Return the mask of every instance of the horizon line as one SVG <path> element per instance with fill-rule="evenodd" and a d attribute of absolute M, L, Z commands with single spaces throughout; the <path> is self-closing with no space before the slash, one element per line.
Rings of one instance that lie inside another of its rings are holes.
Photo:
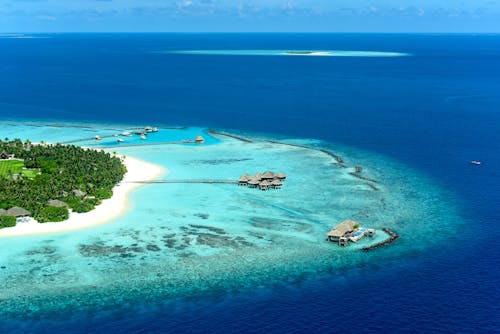
<path fill-rule="evenodd" d="M 422 32 L 402 32 L 380 31 L 358 31 L 346 32 L 336 31 L 338 32 L 330 31 L 250 31 L 174 31 L 51 31 L 37 32 L 1 31 L 0 35 L 44 34 L 383 34 L 402 35 L 406 34 L 423 35 L 500 35 L 500 32 Z"/>

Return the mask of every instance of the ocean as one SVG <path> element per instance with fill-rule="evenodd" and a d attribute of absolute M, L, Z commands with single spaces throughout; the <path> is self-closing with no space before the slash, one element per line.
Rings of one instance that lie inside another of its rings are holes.
<path fill-rule="evenodd" d="M 137 299 L 126 299 L 122 291 L 108 289 L 102 305 L 90 296 L 82 309 L 70 306 L 56 315 L 46 315 L 35 309 L 16 315 L 15 309 L 0 312 L 2 332 L 24 333 L 101 332 L 111 333 L 172 332 L 234 333 L 333 332 L 348 330 L 364 332 L 500 333 L 499 273 L 500 263 L 499 230 L 500 166 L 500 35 L 466 34 L 51 34 L 22 38 L 0 38 L 0 138 L 40 133 L 30 123 L 53 125 L 82 123 L 90 127 L 120 124 L 152 124 L 212 128 L 260 138 L 281 138 L 334 148 L 363 162 L 392 189 L 413 189 L 398 200 L 412 205 L 398 207 L 394 198 L 395 213 L 418 208 L 400 242 L 366 258 L 359 257 L 334 270 L 327 265 L 328 257 L 294 264 L 270 259 L 269 284 L 232 266 L 225 277 L 221 266 L 217 283 L 206 289 L 201 281 L 171 288 L 183 291 L 199 283 L 199 289 L 171 295 L 167 289 L 145 285 L 151 292 L 146 299 L 136 285 L 128 292 Z M 0 262 L 9 264 L 0 276 L 9 281 L 3 288 L 29 287 L 30 275 L 47 275 L 55 279 L 52 288 L 83 298 L 72 286 L 59 283 L 70 277 L 56 266 L 46 273 L 28 269 L 43 266 L 43 254 L 29 263 L 19 262 L 17 281 L 13 282 L 8 247 L 28 247 L 1 239 Z M 212 152 L 196 160 L 180 151 L 164 164 L 184 168 L 209 161 L 215 174 L 221 170 L 212 160 L 229 148 L 213 145 Z M 354 52 L 340 57 L 255 54 L 257 50 L 334 50 L 366 52 L 363 56 Z M 276 155 L 276 167 L 302 168 L 301 157 L 271 146 Z M 158 151 L 128 148 L 124 152 L 161 163 Z M 78 236 L 72 235 L 55 242 L 76 245 L 93 236 L 90 230 Z M 325 210 L 330 202 L 312 203 L 304 201 L 303 208 Z M 244 152 L 258 161 L 264 160 L 260 146 Z M 84 264 L 69 252 L 56 255 L 75 262 L 75 268 Z M 15 296 L 2 297 L 0 291 L 0 305 L 12 306 Z M 168 210 L 178 222 L 185 218 L 175 206 Z M 210 194 L 196 193 L 199 203 L 211 202 Z M 133 198 L 155 199 L 141 188 Z M 163 208 L 152 206 L 143 211 L 154 217 Z M 398 53 L 402 56 L 380 57 L 369 52 Z M 240 50 L 236 52 L 178 52 L 201 50 Z M 54 135 L 56 127 L 45 126 L 44 136 Z M 118 223 L 111 223 L 101 231 L 111 233 Z M 122 223 L 132 225 L 134 212 Z M 234 198 L 232 192 L 224 192 L 223 199 Z M 479 167 L 470 164 L 471 159 L 483 162 Z M 94 271 L 85 278 L 92 283 Z M 430 225 L 414 217 L 425 217 Z M 219 209 L 223 222 L 229 220 Z M 209 213 L 212 208 L 208 205 L 202 209 Z M 433 241 L 435 229 L 440 236 Z"/>

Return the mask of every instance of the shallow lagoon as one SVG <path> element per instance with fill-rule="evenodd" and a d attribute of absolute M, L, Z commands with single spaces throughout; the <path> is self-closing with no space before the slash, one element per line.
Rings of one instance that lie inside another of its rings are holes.
<path fill-rule="evenodd" d="M 126 215 L 108 224 L 71 233 L 0 239 L 0 279 L 3 283 L 0 298 L 6 318 L 35 319 L 42 316 L 57 317 L 58 312 L 76 307 L 83 312 L 98 309 L 129 309 L 137 302 L 157 302 L 175 298 L 242 290 L 291 282 L 324 272 L 340 273 L 352 267 L 390 265 L 391 261 L 403 257 L 420 256 L 440 246 L 444 239 L 456 239 L 458 230 L 465 228 L 455 206 L 449 199 L 450 195 L 425 176 L 383 156 L 309 139 L 279 138 L 279 142 L 307 146 L 314 150 L 268 142 L 278 139 L 260 135 L 244 135 L 254 141 L 249 143 L 223 136 L 211 136 L 202 128 L 161 129 L 144 141 L 134 137 L 126 139 L 131 146 L 116 145 L 113 136 L 100 141 L 78 141 L 83 146 L 115 146 L 109 149 L 167 167 L 169 179 L 236 179 L 240 174 L 269 170 L 286 172 L 288 177 L 282 190 L 264 192 L 228 184 L 153 184 L 142 187 L 131 196 L 132 207 Z M 334 224 L 345 219 L 355 219 L 364 226 L 377 228 L 388 227 L 400 234 L 402 238 L 391 246 L 368 253 L 358 251 L 368 240 L 344 249 L 325 241 L 325 234 Z M 116 133 L 126 127 L 94 125 L 79 127 L 64 124 L 54 125 L 3 122 L 4 136 L 29 138 L 34 141 L 58 142 Z M 193 138 L 202 132 L 209 145 L 175 145 L 162 143 Z M 363 166 L 363 175 L 378 182 L 368 182 L 350 175 L 356 165 Z M 316 149 L 325 149 L 342 157 L 345 164 L 339 164 L 334 158 Z"/>

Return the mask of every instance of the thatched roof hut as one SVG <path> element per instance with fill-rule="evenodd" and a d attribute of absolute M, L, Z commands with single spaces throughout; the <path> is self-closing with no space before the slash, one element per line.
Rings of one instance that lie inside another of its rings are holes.
<path fill-rule="evenodd" d="M 276 176 L 277 178 L 282 180 L 286 179 L 287 175 L 286 174 L 281 172 L 281 173 L 276 174 Z"/>
<path fill-rule="evenodd" d="M 247 174 L 245 174 L 241 176 L 240 177 L 238 181 L 238 182 L 240 185 L 244 185 L 247 184 L 251 177 Z"/>
<path fill-rule="evenodd" d="M 254 178 L 250 178 L 252 179 L 248 180 L 248 184 L 253 185 L 259 185 L 260 181 L 261 180 Z"/>
<path fill-rule="evenodd" d="M 263 175 L 262 173 L 262 178 L 265 179 L 273 179 L 275 177 L 274 173 L 270 171 L 266 171 Z"/>
<path fill-rule="evenodd" d="M 243 175 L 238 179 L 241 181 L 248 181 L 252 178 L 249 174 L 245 174 Z"/>
<path fill-rule="evenodd" d="M 254 174 L 253 178 L 257 179 L 258 180 L 262 180 L 263 176 L 263 174 L 261 173 L 257 173 L 255 174 Z"/>
<path fill-rule="evenodd" d="M 198 135 L 195 139 L 195 143 L 203 143 L 205 142 L 204 138 L 200 135 Z"/>
<path fill-rule="evenodd" d="M 55 199 L 57 200 L 49 200 L 47 203 L 48 206 L 57 207 L 68 207 L 68 204 L 62 201 Z"/>
<path fill-rule="evenodd" d="M 27 210 L 23 208 L 19 207 L 14 207 L 12 208 L 11 208 L 6 211 L 6 215 L 10 216 L 21 217 L 28 216 L 32 214 Z"/>
<path fill-rule="evenodd" d="M 280 180 L 276 179 L 272 181 L 271 180 L 271 184 L 272 186 L 281 187 L 283 184 Z"/>
<path fill-rule="evenodd" d="M 271 185 L 271 182 L 267 180 L 264 180 L 259 183 L 259 184 L 264 186 L 268 186 Z"/>
<path fill-rule="evenodd" d="M 347 233 L 353 231 L 355 226 L 360 225 L 356 222 L 351 220 L 345 220 L 336 226 L 330 231 L 327 234 L 328 237 L 339 238 L 343 236 Z"/>
<path fill-rule="evenodd" d="M 72 191 L 74 195 L 74 196 L 79 197 L 83 197 L 87 194 L 86 193 L 78 189 L 76 189 Z"/>

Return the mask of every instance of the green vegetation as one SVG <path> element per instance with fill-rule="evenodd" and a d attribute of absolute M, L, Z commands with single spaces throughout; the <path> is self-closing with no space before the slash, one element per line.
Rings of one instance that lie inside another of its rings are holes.
<path fill-rule="evenodd" d="M 65 207 L 59 207 L 47 206 L 40 210 L 37 220 L 41 222 L 58 222 L 66 220 L 69 218 L 69 212 L 67 208 Z"/>
<path fill-rule="evenodd" d="M 126 170 L 120 159 L 104 151 L 90 150 L 70 145 L 33 145 L 28 141 L 24 142 L 20 140 L 6 141 L 0 141 L 0 151 L 15 155 L 19 160 L 0 161 L 0 165 L 4 169 L 0 170 L 0 209 L 7 209 L 16 206 L 29 210 L 34 218 L 40 222 L 55 221 L 60 221 L 68 219 L 68 208 L 48 205 L 49 200 L 57 199 L 64 202 L 75 212 L 85 212 L 93 210 L 102 200 L 112 196 L 112 188 L 122 180 Z M 16 176 L 17 172 L 24 167 L 35 171 L 31 176 L 24 171 Z"/>
<path fill-rule="evenodd" d="M 8 227 L 12 227 L 16 225 L 16 217 L 12 216 L 0 216 L 0 229 L 3 228 Z"/>
<path fill-rule="evenodd" d="M 11 175 L 22 174 L 26 177 L 30 178 L 34 178 L 38 174 L 40 170 L 38 169 L 25 169 L 24 161 L 18 160 L 6 160 L 4 161 L 0 161 L 0 177 L 6 177 Z"/>

